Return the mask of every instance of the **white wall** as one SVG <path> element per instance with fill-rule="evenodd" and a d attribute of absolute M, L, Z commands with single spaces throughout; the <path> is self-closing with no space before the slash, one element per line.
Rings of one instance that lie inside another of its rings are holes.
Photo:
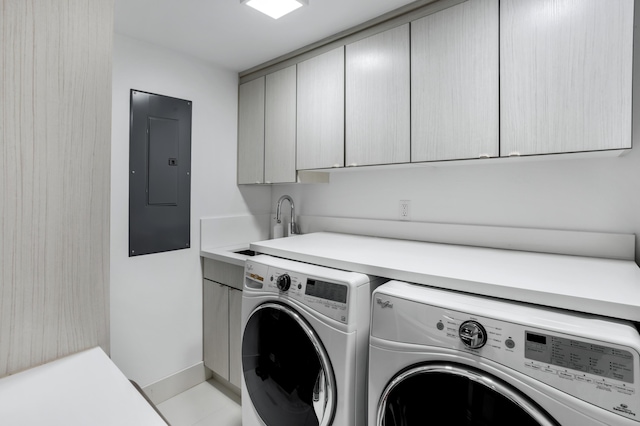
<path fill-rule="evenodd" d="M 112 172 L 111 207 L 111 357 L 126 376 L 145 386 L 202 361 L 202 274 L 199 253 L 200 241 L 199 218 L 205 216 L 225 216 L 269 213 L 270 187 L 250 187 L 238 189 L 236 182 L 237 98 L 237 74 L 184 55 L 117 34 L 114 41 L 113 74 Z M 128 258 L 128 174 L 129 152 L 129 105 L 130 89 L 134 89 L 193 101 L 192 139 L 191 249 Z"/>
<path fill-rule="evenodd" d="M 331 174 L 331 184 L 274 186 L 271 202 L 273 212 L 278 198 L 286 192 L 293 196 L 298 214 L 309 215 L 385 219 L 399 219 L 399 200 L 411 200 L 411 220 L 415 221 L 602 232 L 623 233 L 640 235 L 640 118 L 640 55 L 640 31 L 635 31 L 634 37 L 633 138 L 635 147 L 626 156 L 611 158 L 553 160 L 549 156 L 533 162 L 515 162 L 505 159 L 493 164 L 484 163 L 480 160 L 471 160 L 466 164 L 452 166 L 370 171 L 356 170 Z M 636 238 L 636 262 L 640 264 L 640 238 Z"/>
<path fill-rule="evenodd" d="M 640 234 L 640 149 L 636 148 L 626 156 L 613 158 L 558 160 L 543 159 L 537 162 L 513 163 L 506 159 L 498 164 L 482 164 L 480 159 L 466 165 L 402 170 L 354 171 L 331 174 L 331 184 L 274 186 L 272 201 L 274 207 L 279 196 L 285 193 L 293 195 L 298 214 L 381 219 L 399 219 L 399 200 L 411 199 L 411 219 L 415 221 L 504 226 Z"/>

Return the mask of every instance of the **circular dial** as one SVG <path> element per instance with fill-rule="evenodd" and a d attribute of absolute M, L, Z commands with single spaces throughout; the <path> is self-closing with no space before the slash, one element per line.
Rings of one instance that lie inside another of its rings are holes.
<path fill-rule="evenodd" d="M 287 291 L 290 287 L 291 283 L 291 279 L 289 275 L 287 274 L 283 274 L 279 276 L 278 276 L 276 280 L 276 284 L 278 288 L 282 291 Z"/>
<path fill-rule="evenodd" d="M 476 321 L 470 320 L 462 323 L 459 329 L 459 336 L 464 345 L 472 349 L 478 349 L 484 346 L 487 340 L 487 334 L 483 326 Z"/>

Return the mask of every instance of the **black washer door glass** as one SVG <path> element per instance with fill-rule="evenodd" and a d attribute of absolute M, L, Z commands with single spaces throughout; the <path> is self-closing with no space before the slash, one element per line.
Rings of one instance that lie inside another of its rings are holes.
<path fill-rule="evenodd" d="M 254 312 L 247 322 L 242 341 L 242 364 L 246 387 L 254 407 L 267 426 L 319 426 L 319 418 L 331 415 L 331 413 L 323 413 L 318 408 L 318 388 L 322 387 L 327 374 L 333 374 L 323 370 L 321 362 L 313 343 L 297 321 L 283 309 L 264 308 Z"/>
<path fill-rule="evenodd" d="M 425 426 L 429 425 L 482 426 L 539 426 L 540 424 L 525 411 L 503 395 L 484 385 L 463 377 L 445 373 L 429 373 L 411 376 L 401 382 L 390 392 L 384 411 L 382 426 Z"/>

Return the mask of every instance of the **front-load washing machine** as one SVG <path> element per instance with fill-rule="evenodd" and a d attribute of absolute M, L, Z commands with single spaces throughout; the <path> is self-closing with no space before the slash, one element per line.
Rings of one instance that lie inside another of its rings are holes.
<path fill-rule="evenodd" d="M 369 394 L 369 426 L 458 425 L 491 425 L 638 426 L 640 422 L 640 335 L 632 323 L 587 315 L 392 281 L 379 287 L 373 294 L 370 351 Z"/>
<path fill-rule="evenodd" d="M 382 280 L 361 274 L 312 265 L 259 254 L 246 262 L 242 302 L 242 426 L 364 426 L 366 422 L 366 386 L 371 292 Z"/>

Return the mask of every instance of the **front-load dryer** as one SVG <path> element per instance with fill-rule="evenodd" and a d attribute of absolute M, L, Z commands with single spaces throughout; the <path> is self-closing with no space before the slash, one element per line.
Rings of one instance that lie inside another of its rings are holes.
<path fill-rule="evenodd" d="M 369 426 L 410 426 L 430 424 L 463 425 L 491 425 L 640 426 L 640 336 L 633 324 L 612 319 L 459 293 L 392 281 L 379 287 L 373 294 L 370 351 L 369 396 Z"/>
<path fill-rule="evenodd" d="M 312 265 L 264 255 L 260 255 L 246 261 L 242 305 L 242 426 L 364 426 L 366 422 L 366 386 L 371 292 L 381 280 L 361 274 Z"/>

